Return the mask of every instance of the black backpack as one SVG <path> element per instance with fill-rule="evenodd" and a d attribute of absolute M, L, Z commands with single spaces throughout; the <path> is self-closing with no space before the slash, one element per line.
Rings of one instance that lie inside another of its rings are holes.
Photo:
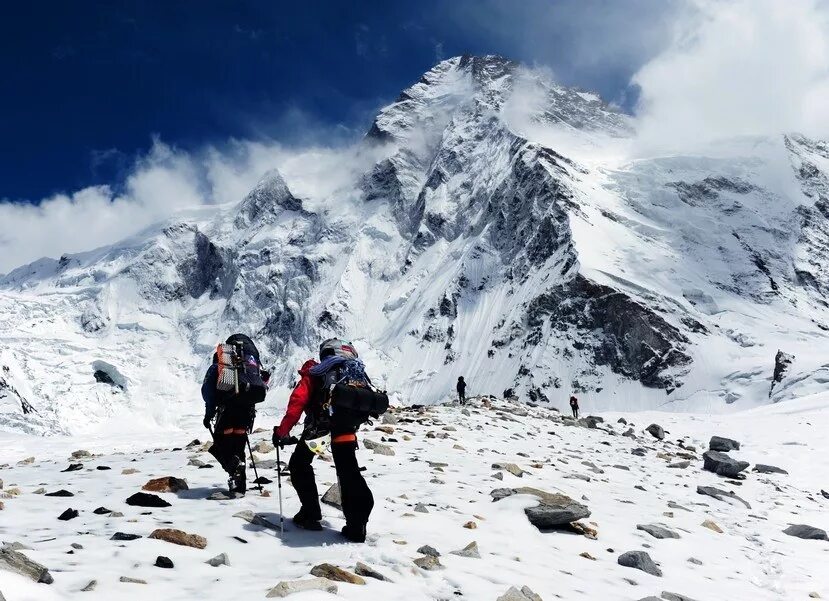
<path fill-rule="evenodd" d="M 262 377 L 260 360 L 258 351 L 250 338 L 242 334 L 235 334 L 227 339 L 226 343 L 218 345 L 215 356 L 218 369 L 216 387 L 222 402 L 226 404 L 233 403 L 253 405 L 265 400 L 267 386 Z"/>
<path fill-rule="evenodd" d="M 376 419 L 389 409 L 389 401 L 387 393 L 375 388 L 366 373 L 362 361 L 350 359 L 322 376 L 322 388 L 320 392 L 319 405 L 313 419 L 313 437 L 321 436 L 331 432 L 332 427 L 337 430 L 355 430 L 372 419 Z"/>

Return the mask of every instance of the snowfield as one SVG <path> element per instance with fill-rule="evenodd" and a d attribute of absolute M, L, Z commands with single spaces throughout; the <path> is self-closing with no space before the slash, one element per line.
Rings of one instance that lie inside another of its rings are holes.
<path fill-rule="evenodd" d="M 283 537 L 271 526 L 279 523 L 276 483 L 265 485 L 266 497 L 253 490 L 239 500 L 211 500 L 207 497 L 224 487 L 225 472 L 189 464 L 212 461 L 199 444 L 184 448 L 194 436 L 206 439 L 195 418 L 184 429 L 144 429 L 113 426 L 89 439 L 0 434 L 4 508 L 0 513 L 0 539 L 49 569 L 55 583 L 42 585 L 0 568 L 0 590 L 8 601 L 41 601 L 71 599 L 166 600 L 264 598 L 279 582 L 310 578 L 311 568 L 325 562 L 352 572 L 359 561 L 390 579 L 387 583 L 366 576 L 364 585 L 337 582 L 338 596 L 347 599 L 498 599 L 512 587 L 527 587 L 543 599 L 696 599 L 796 600 L 829 596 L 829 540 L 803 540 L 782 533 L 791 523 L 829 529 L 829 470 L 825 430 L 829 406 L 823 394 L 738 413 L 718 416 L 684 413 L 602 413 L 603 422 L 577 425 L 550 409 L 509 401 L 475 397 L 465 410 L 452 404 L 394 411 L 381 432 L 367 425 L 360 437 L 391 447 L 393 456 L 363 449 L 358 453 L 376 500 L 366 545 L 347 543 L 338 538 L 343 516 L 334 507 L 323 505 L 325 532 L 296 531 L 288 522 Z M 589 508 L 590 515 L 578 522 L 594 531 L 595 538 L 564 530 L 542 532 L 528 521 L 523 509 L 539 504 L 533 495 L 517 494 L 493 502 L 493 490 L 529 487 L 566 495 Z M 742 481 L 703 471 L 701 456 L 713 434 L 735 439 L 743 444 L 729 455 L 752 464 Z M 184 478 L 190 487 L 177 493 L 159 493 L 171 506 L 146 509 L 125 504 L 149 479 L 166 476 Z M 156 528 L 174 528 L 206 538 L 206 548 L 198 549 L 147 538 Z M 658 577 L 616 562 L 627 551 L 646 551 L 664 575 Z M 429 571 L 413 565 L 423 544 L 438 550 L 443 568 Z M 332 462 L 315 462 L 321 494 L 335 481 Z M 261 475 L 275 480 L 275 452 L 257 453 Z M 735 493 L 749 504 L 698 494 L 698 485 Z M 636 526 L 658 524 L 680 537 L 657 539 Z M 298 510 L 296 496 L 285 478 L 284 499 L 286 517 Z M 313 591 L 291 595 L 294 599 L 331 599 L 330 592 Z M 756 463 L 775 465 L 789 474 L 751 471 Z M 481 558 L 453 555 L 474 541 Z M 661 442 L 644 429 L 657 422 L 667 433 Z M 252 523 L 236 514 L 250 510 L 271 523 Z M 204 562 L 226 552 L 230 564 L 213 567 Z M 157 555 L 172 559 L 173 569 L 154 567 Z M 110 540 L 117 531 L 142 537 L 131 541 Z M 80 513 L 68 522 L 56 520 L 69 507 Z M 269 431 L 275 418 L 261 416 L 257 423 Z M 124 515 L 96 515 L 93 510 L 101 506 Z M 265 430 L 251 437 L 255 446 L 269 438 Z M 61 488 L 73 497 L 44 496 Z M 78 449 L 92 452 L 90 457 L 70 458 Z M 79 471 L 63 472 L 72 463 L 82 463 Z M 701 525 L 712 520 L 722 533 Z M 94 580 L 93 591 L 80 592 Z M 144 582 L 121 582 L 122 576 Z"/>

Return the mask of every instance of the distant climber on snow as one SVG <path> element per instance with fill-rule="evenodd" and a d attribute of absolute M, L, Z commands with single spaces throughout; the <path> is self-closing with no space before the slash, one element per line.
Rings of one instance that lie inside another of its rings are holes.
<path fill-rule="evenodd" d="M 457 383 L 456 388 L 458 395 L 459 404 L 464 405 L 466 402 L 466 383 L 463 376 L 459 376 Z"/>
<path fill-rule="evenodd" d="M 219 344 L 203 380 L 201 391 L 205 406 L 203 425 L 210 430 L 213 437 L 213 444 L 209 450 L 229 476 L 228 486 L 230 495 L 242 496 L 246 493 L 245 447 L 248 442 L 248 435 L 252 430 L 256 413 L 255 405 L 264 400 L 270 375 L 268 371 L 262 369 L 259 353 L 252 340 L 244 334 L 232 334 L 224 344 Z M 215 427 L 212 423 L 215 417 Z"/>
<path fill-rule="evenodd" d="M 578 400 L 575 396 L 571 396 L 569 402 L 574 418 L 578 420 L 579 412 L 579 405 Z"/>
<path fill-rule="evenodd" d="M 302 506 L 292 521 L 298 527 L 309 530 L 321 530 L 322 515 L 312 462 L 316 454 L 322 454 L 329 441 L 339 483 L 343 512 L 347 523 L 341 533 L 352 542 L 365 542 L 367 523 L 374 504 L 374 499 L 357 463 L 356 452 L 358 446 L 356 432 L 362 424 L 386 411 L 388 407 L 388 396 L 373 386 L 353 344 L 343 340 L 333 338 L 322 342 L 319 351 L 320 362 L 310 359 L 303 364 L 299 372 L 301 378 L 291 394 L 286 412 L 279 426 L 274 428 L 273 443 L 279 446 L 296 443 L 296 448 L 289 461 L 291 480 Z M 289 437 L 291 429 L 305 412 L 304 428 L 299 441 Z"/>

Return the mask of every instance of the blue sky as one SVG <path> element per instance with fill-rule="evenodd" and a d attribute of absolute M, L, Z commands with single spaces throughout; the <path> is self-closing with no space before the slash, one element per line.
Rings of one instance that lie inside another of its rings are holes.
<path fill-rule="evenodd" d="M 105 183 L 117 189 L 139 158 L 149 152 L 155 135 L 171 146 L 189 151 L 235 139 L 252 140 L 275 139 L 288 143 L 337 143 L 361 135 L 375 112 L 438 60 L 463 53 L 497 53 L 532 64 L 548 66 L 560 81 L 599 91 L 605 98 L 631 107 L 630 79 L 637 69 L 667 43 L 678 3 L 671 0 L 504 0 L 460 0 L 403 2 L 326 0 L 291 3 L 243 1 L 114 1 L 5 3 L 0 12 L 0 71 L 3 75 L 3 92 L 0 96 L 0 199 L 35 203 L 54 194 Z"/>

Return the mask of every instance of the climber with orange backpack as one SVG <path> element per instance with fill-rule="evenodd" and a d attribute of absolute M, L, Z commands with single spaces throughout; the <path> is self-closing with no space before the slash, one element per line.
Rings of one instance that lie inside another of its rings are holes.
<path fill-rule="evenodd" d="M 217 346 L 212 362 L 205 375 L 201 389 L 205 407 L 204 426 L 210 430 L 213 436 L 213 443 L 208 452 L 216 458 L 229 476 L 228 485 L 231 496 L 243 496 L 246 491 L 245 446 L 249 445 L 248 435 L 252 430 L 256 413 L 255 405 L 265 400 L 270 373 L 263 369 L 258 351 L 252 340 L 244 334 L 232 334 L 224 343 Z M 215 427 L 212 423 L 215 417 Z"/>
<path fill-rule="evenodd" d="M 342 533 L 349 541 L 364 542 L 366 538 L 366 526 L 374 504 L 373 496 L 361 472 L 356 456 L 358 446 L 357 431 L 362 424 L 388 410 L 388 395 L 373 386 L 353 344 L 334 338 L 322 343 L 319 350 L 320 363 L 312 359 L 305 362 L 299 371 L 300 379 L 290 397 L 286 413 L 279 426 L 274 428 L 273 442 L 279 449 L 289 444 L 297 444 L 289 462 L 291 480 L 301 503 L 301 508 L 292 521 L 297 527 L 309 530 L 321 530 L 322 515 L 312 462 L 315 456 L 323 453 L 330 444 L 339 484 L 343 512 L 346 520 Z M 298 441 L 289 435 L 292 428 L 304 412 L 305 418 L 303 433 Z"/>

